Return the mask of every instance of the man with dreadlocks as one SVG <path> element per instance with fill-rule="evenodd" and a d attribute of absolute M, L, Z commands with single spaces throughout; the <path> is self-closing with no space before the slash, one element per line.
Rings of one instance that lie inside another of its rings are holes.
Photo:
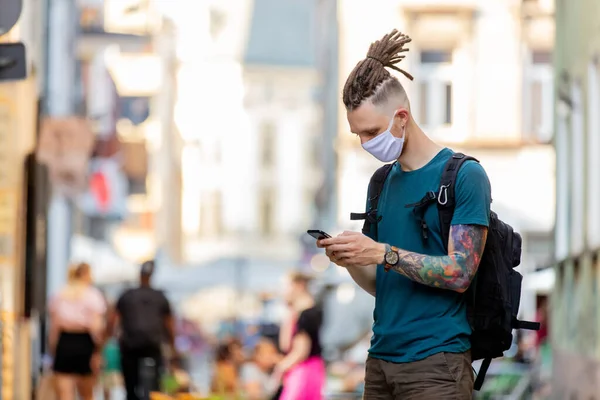
<path fill-rule="evenodd" d="M 347 269 L 357 284 L 375 297 L 373 335 L 366 366 L 365 399 L 471 399 L 473 388 L 470 348 L 471 330 L 466 317 L 466 305 L 461 294 L 466 291 L 478 267 L 485 245 L 491 205 L 491 189 L 486 173 L 477 162 L 467 161 L 458 172 L 455 188 L 455 208 L 446 252 L 436 207 L 429 207 L 423 218 L 428 226 L 428 239 L 423 241 L 421 225 L 408 205 L 418 203 L 425 193 L 437 191 L 444 167 L 454 152 L 431 141 L 414 120 L 407 94 L 398 79 L 390 74 L 386 67 L 398 71 L 411 80 L 412 76 L 395 65 L 404 58 L 409 37 L 395 30 L 370 45 L 366 58 L 359 62 L 349 76 L 343 90 L 343 99 L 351 131 L 359 138 L 364 149 L 381 162 L 394 162 L 384 183 L 377 207 L 377 234 L 364 235 L 356 232 L 345 232 L 334 238 L 320 240 L 318 244 L 333 262 Z"/>

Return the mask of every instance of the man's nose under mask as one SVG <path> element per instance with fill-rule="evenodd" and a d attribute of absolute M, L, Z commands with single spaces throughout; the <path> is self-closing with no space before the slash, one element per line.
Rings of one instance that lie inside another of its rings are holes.
<path fill-rule="evenodd" d="M 402 152 L 405 139 L 405 126 L 403 129 L 402 137 L 400 138 L 395 137 L 390 131 L 394 121 L 394 117 L 392 117 L 387 130 L 368 141 L 362 144 L 363 149 L 364 149 L 380 161 L 385 162 L 389 162 L 397 160 L 400 156 Z"/>

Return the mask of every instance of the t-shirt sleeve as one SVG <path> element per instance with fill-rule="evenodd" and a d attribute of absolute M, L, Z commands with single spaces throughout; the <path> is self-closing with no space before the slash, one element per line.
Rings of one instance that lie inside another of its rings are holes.
<path fill-rule="evenodd" d="M 49 299 L 48 309 L 50 313 L 51 314 L 56 313 L 57 310 L 59 306 L 60 301 L 58 295 L 54 295 Z"/>
<path fill-rule="evenodd" d="M 306 333 L 314 340 L 320 328 L 320 319 L 317 310 L 313 309 L 309 309 L 302 312 L 298 317 L 296 333 Z"/>
<path fill-rule="evenodd" d="M 251 382 L 255 382 L 260 380 L 260 375 L 258 369 L 253 365 L 249 363 L 247 363 L 242 367 L 241 372 L 241 379 L 244 384 L 250 383 Z"/>
<path fill-rule="evenodd" d="M 458 174 L 455 191 L 455 199 L 456 203 L 451 225 L 474 225 L 489 226 L 489 222 L 491 203 L 491 186 L 487 175 L 484 169 L 478 162 L 472 161 L 467 161 L 461 168 Z"/>
<path fill-rule="evenodd" d="M 91 311 L 98 314 L 102 314 L 106 313 L 107 309 L 107 304 L 103 296 L 100 291 L 94 288 L 90 288 L 90 290 L 87 299 L 87 304 Z"/>

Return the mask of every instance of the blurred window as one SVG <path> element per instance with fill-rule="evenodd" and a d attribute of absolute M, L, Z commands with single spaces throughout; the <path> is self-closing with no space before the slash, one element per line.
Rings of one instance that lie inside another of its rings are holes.
<path fill-rule="evenodd" d="M 422 64 L 435 64 L 452 63 L 452 50 L 425 50 L 427 51 L 422 51 L 420 55 L 420 59 Z"/>
<path fill-rule="evenodd" d="M 209 29 L 210 29 L 211 36 L 213 40 L 217 40 L 224 29 L 226 27 L 227 17 L 226 13 L 222 10 L 212 7 L 209 12 L 210 14 L 210 25 Z"/>
<path fill-rule="evenodd" d="M 262 233 L 267 236 L 273 234 L 273 228 L 274 220 L 273 222 L 274 204 L 274 192 L 272 188 L 266 187 L 261 190 L 260 197 L 260 208 L 259 212 L 260 220 L 260 224 Z"/>
<path fill-rule="evenodd" d="M 317 133 L 319 133 L 321 129 L 318 125 L 314 124 L 316 128 L 313 135 L 309 136 L 310 144 L 310 159 L 313 168 L 320 169 L 323 164 L 323 158 L 322 160 L 323 150 L 323 137 Z"/>
<path fill-rule="evenodd" d="M 146 185 L 146 181 L 145 177 L 143 178 L 134 177 L 128 176 L 128 180 L 129 192 L 130 195 L 142 194 L 146 194 L 147 190 Z"/>
<path fill-rule="evenodd" d="M 452 50 L 442 49 L 428 50 L 421 51 L 420 56 L 418 96 L 418 110 L 419 122 L 424 126 L 426 130 L 435 132 L 440 129 L 451 125 L 453 121 L 453 97 L 452 70 L 453 54 Z"/>
<path fill-rule="evenodd" d="M 123 157 L 123 170 L 128 180 L 129 186 L 129 194 L 146 194 L 147 190 L 146 185 L 146 179 L 148 172 L 148 154 L 146 148 L 146 144 L 143 140 L 138 142 L 121 142 L 121 150 Z"/>
<path fill-rule="evenodd" d="M 525 70 L 524 111 L 524 131 L 525 139 L 541 143 L 549 143 L 552 137 L 553 123 L 553 80 L 552 53 L 547 51 L 532 51 L 530 55 L 530 61 Z"/>
<path fill-rule="evenodd" d="M 260 140 L 261 156 L 261 160 L 262 166 L 266 168 L 270 167 L 274 164 L 275 160 L 276 136 L 276 127 L 271 121 L 263 123 L 260 129 Z"/>
<path fill-rule="evenodd" d="M 203 193 L 201 204 L 201 211 L 200 215 L 201 221 L 201 231 L 204 236 L 215 237 L 223 234 L 222 202 L 222 194 L 220 190 L 213 190 L 208 192 Z"/>
<path fill-rule="evenodd" d="M 600 248 L 600 205 L 597 199 L 600 198 L 600 157 L 597 155 L 600 154 L 600 113 L 600 66 L 595 63 L 591 63 L 588 67 L 587 100 L 587 145 L 588 163 L 587 168 L 588 174 L 587 191 L 588 189 L 587 206 L 587 224 L 588 230 L 587 239 L 589 248 Z"/>
<path fill-rule="evenodd" d="M 583 105 L 584 105 L 581 85 L 577 82 L 573 82 L 571 86 L 571 99 L 573 102 L 573 106 L 570 117 L 570 154 L 571 160 L 569 165 L 571 185 L 570 212 L 571 234 L 570 232 L 571 255 L 580 254 L 584 249 L 584 229 L 586 222 L 584 196 L 586 188 L 584 179 L 585 175 L 585 126 Z"/>

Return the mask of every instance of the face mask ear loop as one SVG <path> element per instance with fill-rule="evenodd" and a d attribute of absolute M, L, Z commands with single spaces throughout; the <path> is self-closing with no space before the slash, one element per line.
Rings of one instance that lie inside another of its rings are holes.
<path fill-rule="evenodd" d="M 394 123 L 394 120 L 396 115 L 395 112 L 391 119 L 387 129 L 387 131 L 391 132 L 391 129 Z"/>

